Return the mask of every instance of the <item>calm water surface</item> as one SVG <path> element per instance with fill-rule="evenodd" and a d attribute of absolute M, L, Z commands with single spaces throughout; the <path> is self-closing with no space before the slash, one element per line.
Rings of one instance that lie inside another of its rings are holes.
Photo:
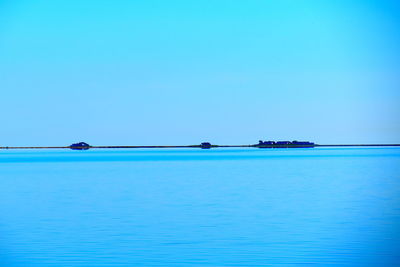
<path fill-rule="evenodd" d="M 315 148 L 311 149 L 293 149 L 129 150 L 49 151 L 0 151 L 0 266 L 189 266 L 194 265 L 217 266 L 257 266 L 306 264 L 304 265 L 393 266 L 400 265 L 400 148 Z"/>

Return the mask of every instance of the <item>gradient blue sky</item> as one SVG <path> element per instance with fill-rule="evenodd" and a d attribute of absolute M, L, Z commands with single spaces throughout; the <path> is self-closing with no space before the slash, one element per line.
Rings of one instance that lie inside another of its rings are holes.
<path fill-rule="evenodd" d="M 256 143 L 259 139 L 310 140 L 319 143 L 400 143 L 400 5 L 398 1 L 372 0 L 303 0 L 198 1 L 182 0 L 110 1 L 46 0 L 40 1 L 0 0 L 0 145 L 63 145 L 82 140 L 94 145 L 138 144 L 196 144 L 204 140 L 219 144 L 239 144 Z"/>

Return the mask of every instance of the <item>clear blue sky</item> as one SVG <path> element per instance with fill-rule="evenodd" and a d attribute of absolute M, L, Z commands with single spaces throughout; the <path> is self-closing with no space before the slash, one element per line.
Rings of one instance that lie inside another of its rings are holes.
<path fill-rule="evenodd" d="M 44 0 L 40 1 L 0 0 L 0 145 L 66 145 L 80 140 L 94 145 L 109 144 L 196 144 L 204 140 L 219 144 L 239 144 L 256 143 L 259 139 L 310 140 L 319 143 L 400 143 L 400 3 L 395 0 L 303 0 L 198 1 L 184 0 L 107 1 L 95 0 Z"/>

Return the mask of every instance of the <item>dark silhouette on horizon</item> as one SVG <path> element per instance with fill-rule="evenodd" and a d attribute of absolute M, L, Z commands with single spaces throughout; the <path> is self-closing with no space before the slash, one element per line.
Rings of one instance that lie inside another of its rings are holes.
<path fill-rule="evenodd" d="M 71 145 L 70 146 L 71 149 L 74 150 L 88 150 L 90 147 L 90 145 L 84 142 L 78 142 L 80 143 L 75 143 Z"/>
<path fill-rule="evenodd" d="M 203 149 L 210 149 L 212 147 L 211 143 L 207 142 L 202 142 L 204 143 L 201 143 L 200 147 Z"/>
<path fill-rule="evenodd" d="M 8 146 L 0 147 L 0 149 L 67 149 L 78 150 L 99 149 L 120 149 L 124 148 L 128 149 L 151 148 L 199 148 L 203 149 L 220 148 L 303 148 L 326 147 L 386 147 L 393 146 L 398 147 L 400 144 L 316 144 L 312 142 L 306 141 L 267 141 L 259 140 L 258 144 L 244 145 L 213 145 L 209 142 L 203 142 L 199 145 L 173 145 L 165 146 L 161 145 L 139 146 L 126 145 L 122 146 L 92 146 L 85 142 L 74 143 L 68 146 Z"/>
<path fill-rule="evenodd" d="M 254 146 L 256 146 L 260 148 L 301 148 L 314 147 L 316 146 L 315 143 L 307 141 L 295 141 L 297 140 L 291 141 L 264 141 L 260 140 L 258 144 Z"/>

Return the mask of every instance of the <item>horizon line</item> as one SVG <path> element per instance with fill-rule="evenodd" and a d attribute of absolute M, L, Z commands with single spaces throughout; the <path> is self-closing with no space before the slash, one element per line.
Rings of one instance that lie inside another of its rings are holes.
<path fill-rule="evenodd" d="M 126 149 L 133 148 L 131 149 L 146 148 L 148 149 L 153 148 L 236 148 L 244 148 L 248 147 L 261 148 L 302 148 L 325 147 L 381 147 L 396 146 L 400 146 L 400 144 L 313 144 L 309 146 L 288 144 L 286 145 L 268 145 L 260 146 L 259 144 L 245 145 L 214 145 L 210 144 L 205 147 L 202 143 L 199 145 L 141 145 L 137 146 L 131 145 L 120 145 L 114 146 L 110 145 L 102 146 L 93 146 L 89 145 L 81 147 L 78 147 L 78 150 L 93 149 Z M 71 145 L 69 146 L 6 146 L 0 147 L 0 149 L 4 150 L 11 149 L 70 149 L 75 147 Z"/>

